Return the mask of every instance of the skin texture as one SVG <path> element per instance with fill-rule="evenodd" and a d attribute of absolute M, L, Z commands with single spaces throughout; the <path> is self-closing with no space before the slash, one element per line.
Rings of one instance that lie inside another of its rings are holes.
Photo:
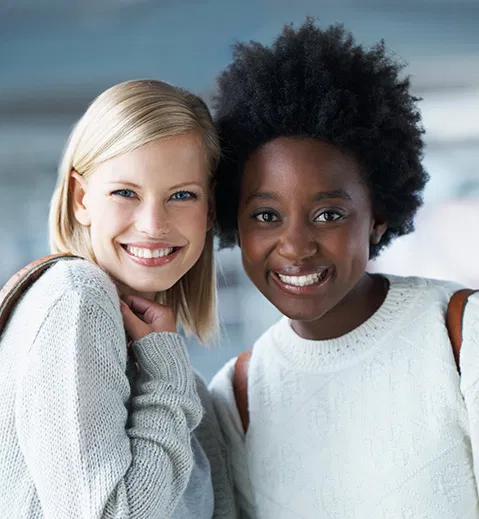
<path fill-rule="evenodd" d="M 74 214 L 79 223 L 89 227 L 93 251 L 100 267 L 109 273 L 117 283 L 122 297 L 136 295 L 152 300 L 158 292 L 171 288 L 197 261 L 204 247 L 207 229 L 210 225 L 208 214 L 209 181 L 208 176 L 208 166 L 200 137 L 193 134 L 184 134 L 153 141 L 133 151 L 104 162 L 86 179 L 76 173 L 72 173 L 72 198 Z M 174 247 L 178 249 L 168 262 L 154 266 L 146 266 L 134 261 L 124 245 L 158 248 Z"/>
<path fill-rule="evenodd" d="M 268 142 L 249 157 L 244 167 L 238 212 L 238 230 L 244 268 L 252 281 L 267 299 L 292 321 L 292 327 L 302 337 L 315 340 L 334 338 L 345 334 L 358 326 L 373 314 L 384 300 L 387 290 L 385 279 L 365 273 L 369 257 L 370 243 L 378 243 L 387 227 L 386 223 L 375 218 L 372 213 L 370 194 L 355 160 L 331 145 L 316 139 L 280 137 Z M 323 272 L 324 280 L 309 287 L 291 288 L 280 281 L 277 275 L 302 275 Z"/>

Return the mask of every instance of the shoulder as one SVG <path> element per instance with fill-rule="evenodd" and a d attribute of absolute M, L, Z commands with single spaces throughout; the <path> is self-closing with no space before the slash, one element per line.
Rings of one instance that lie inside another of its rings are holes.
<path fill-rule="evenodd" d="M 109 276 L 95 264 L 83 259 L 75 259 L 71 260 L 61 260 L 44 273 L 39 280 L 29 289 L 33 296 L 41 296 L 47 299 L 46 306 L 66 295 L 76 297 L 86 301 L 91 301 L 109 313 L 119 311 L 119 297 L 115 285 Z"/>
<path fill-rule="evenodd" d="M 234 391 L 233 384 L 235 365 L 237 358 L 236 356 L 227 362 L 216 374 L 209 385 L 209 390 L 214 402 L 234 402 Z"/>
<path fill-rule="evenodd" d="M 234 373 L 237 357 L 230 360 L 213 378 L 209 386 L 214 410 L 216 414 L 222 431 L 228 444 L 241 442 L 244 437 L 243 427 L 236 403 L 234 391 Z"/>
<path fill-rule="evenodd" d="M 232 379 L 230 383 L 225 381 L 223 384 L 218 384 L 219 378 L 224 369 L 224 367 L 213 379 L 208 387 L 202 376 L 195 372 L 197 391 L 203 406 L 204 414 L 203 425 L 210 425 L 214 430 L 218 421 L 218 410 L 215 401 L 222 396 L 219 395 L 230 392 L 234 399 Z M 234 373 L 234 365 L 235 359 L 232 359 L 227 365 L 232 364 L 232 370 Z"/>
<path fill-rule="evenodd" d="M 412 276 L 406 277 L 387 274 L 383 275 L 388 279 L 390 286 L 398 297 L 400 293 L 403 293 L 405 301 L 409 303 L 417 302 L 418 305 L 422 306 L 439 305 L 445 309 L 452 295 L 458 290 L 464 288 L 461 284 L 452 281 Z"/>
<path fill-rule="evenodd" d="M 78 259 L 62 261 L 61 260 L 49 269 L 40 279 L 37 283 L 49 287 L 50 290 L 69 291 L 73 291 L 102 299 L 107 298 L 115 300 L 118 296 L 114 283 L 106 273 L 96 265 L 86 260 Z"/>
<path fill-rule="evenodd" d="M 216 374 L 209 385 L 209 389 L 215 403 L 219 405 L 224 404 L 229 405 L 233 403 L 236 410 L 234 391 L 234 383 L 235 367 L 238 356 L 229 360 Z M 287 317 L 283 316 L 275 323 L 262 333 L 251 348 L 252 352 L 252 358 L 259 351 L 264 351 L 275 339 L 275 335 L 281 332 L 284 326 L 287 326 L 289 321 Z"/>
<path fill-rule="evenodd" d="M 26 292 L 16 306 L 11 319 L 11 327 L 17 331 L 25 327 L 34 332 L 48 320 L 69 320 L 77 318 L 79 313 L 83 315 L 82 320 L 89 315 L 93 318 L 98 318 L 100 314 L 113 320 L 116 327 L 123 327 L 119 305 L 119 298 L 114 284 L 107 274 L 98 267 L 86 260 L 78 259 L 70 260 L 61 260 L 47 270 Z"/>

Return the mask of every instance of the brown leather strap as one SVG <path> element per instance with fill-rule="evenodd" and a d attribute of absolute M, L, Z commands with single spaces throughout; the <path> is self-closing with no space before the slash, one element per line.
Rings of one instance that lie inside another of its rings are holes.
<path fill-rule="evenodd" d="M 460 352 L 462 344 L 462 328 L 464 311 L 468 298 L 478 290 L 462 289 L 453 294 L 448 305 L 446 320 L 446 324 L 453 351 L 454 356 L 459 374 L 460 372 Z"/>
<path fill-rule="evenodd" d="M 249 349 L 240 354 L 237 359 L 235 364 L 233 385 L 236 403 L 243 427 L 244 432 L 246 433 L 248 429 L 249 423 L 248 397 L 248 366 L 252 351 L 252 349 Z"/>
<path fill-rule="evenodd" d="M 0 336 L 6 324 L 13 308 L 24 292 L 51 266 L 61 259 L 75 259 L 76 257 L 67 253 L 62 254 L 55 254 L 41 258 L 24 267 L 10 278 L 0 291 Z"/>

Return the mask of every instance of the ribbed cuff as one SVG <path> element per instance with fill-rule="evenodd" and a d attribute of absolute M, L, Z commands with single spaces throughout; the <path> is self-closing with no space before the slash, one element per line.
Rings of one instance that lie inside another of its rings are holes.
<path fill-rule="evenodd" d="M 164 332 L 160 333 L 152 333 L 139 340 L 135 341 L 132 345 L 135 357 L 142 371 L 154 380 L 160 379 L 171 383 L 180 390 L 189 391 L 194 383 L 194 375 L 184 339 L 180 334 L 172 332 Z"/>

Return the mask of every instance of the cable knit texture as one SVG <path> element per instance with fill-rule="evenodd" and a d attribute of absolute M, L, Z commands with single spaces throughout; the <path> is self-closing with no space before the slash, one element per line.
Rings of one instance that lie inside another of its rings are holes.
<path fill-rule="evenodd" d="M 479 295 L 472 296 L 466 308 L 463 344 L 460 361 L 462 377 L 457 372 L 445 324 L 445 314 L 450 295 L 459 287 L 452 283 L 414 278 L 388 277 L 390 286 L 385 302 L 372 317 L 356 329 L 340 338 L 322 341 L 310 341 L 297 336 L 285 317 L 271 327 L 255 344 L 249 366 L 248 388 L 250 425 L 245 439 L 235 403 L 232 385 L 234 358 L 214 378 L 210 387 L 232 459 L 234 480 L 242 517 L 265 519 L 309 519 L 319 517 L 333 519 L 479 519 L 477 481 L 479 469 Z"/>
<path fill-rule="evenodd" d="M 185 493 L 197 458 L 204 454 L 200 446 L 192 451 L 191 433 L 201 422 L 203 411 L 185 344 L 181 336 L 175 333 L 152 333 L 131 345 L 139 370 L 128 369 L 128 353 L 116 289 L 109 277 L 97 267 L 85 261 L 59 262 L 40 278 L 24 296 L 15 309 L 0 341 L 0 516 L 11 519 L 168 519 L 186 498 Z M 212 516 L 213 492 L 210 480 L 206 479 L 202 487 L 210 496 L 204 500 L 204 509 Z M 209 477 L 210 469 L 207 459 L 202 465 Z"/>

